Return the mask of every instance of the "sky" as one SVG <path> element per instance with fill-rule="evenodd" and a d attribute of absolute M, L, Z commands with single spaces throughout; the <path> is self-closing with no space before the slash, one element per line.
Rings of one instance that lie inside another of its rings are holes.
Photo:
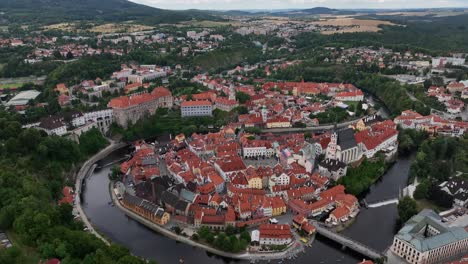
<path fill-rule="evenodd" d="M 341 9 L 372 8 L 379 9 L 384 9 L 389 8 L 393 9 L 400 8 L 424 8 L 447 7 L 468 7 L 468 0 L 130 0 L 130 1 L 155 7 L 166 9 L 208 9 L 212 10 L 253 9 L 285 9 L 302 8 L 325 7 Z"/>

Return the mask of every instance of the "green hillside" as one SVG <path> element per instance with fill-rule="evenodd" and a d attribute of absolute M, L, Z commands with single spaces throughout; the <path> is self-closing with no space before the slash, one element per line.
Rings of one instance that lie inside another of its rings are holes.
<path fill-rule="evenodd" d="M 192 20 L 193 19 L 215 20 L 217 18 L 202 11 L 193 10 L 187 11 L 173 11 L 160 9 L 138 4 L 125 0 L 0 0 L 0 23 L 4 24 L 15 23 L 30 23 L 49 24 L 72 21 L 88 20 L 109 22 L 136 21 L 147 24 L 169 23 Z"/>

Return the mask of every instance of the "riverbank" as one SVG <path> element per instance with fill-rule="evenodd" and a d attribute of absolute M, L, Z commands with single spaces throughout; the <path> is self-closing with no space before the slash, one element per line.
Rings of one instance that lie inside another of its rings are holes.
<path fill-rule="evenodd" d="M 206 251 L 219 256 L 231 259 L 244 260 L 274 260 L 286 258 L 299 253 L 305 249 L 303 247 L 299 247 L 294 248 L 295 242 L 290 245 L 285 251 L 272 253 L 252 253 L 248 252 L 242 253 L 233 253 L 225 252 L 204 244 L 199 243 L 194 241 L 189 238 L 179 235 L 138 215 L 122 206 L 120 202 L 115 195 L 113 191 L 113 182 L 109 186 L 109 193 L 111 197 L 114 204 L 129 217 L 152 230 L 161 234 L 169 238 L 174 240 Z M 294 251 L 297 248 L 299 250 Z"/>
<path fill-rule="evenodd" d="M 77 173 L 75 183 L 75 198 L 74 207 L 77 211 L 82 221 L 86 227 L 89 232 L 93 234 L 107 245 L 110 245 L 110 242 L 97 232 L 89 220 L 82 207 L 81 202 L 81 197 L 83 180 L 87 177 L 92 170 L 93 166 L 95 169 L 95 163 L 102 159 L 106 157 L 113 152 L 128 145 L 125 143 L 119 143 L 111 142 L 111 144 L 96 154 L 85 162 Z"/>

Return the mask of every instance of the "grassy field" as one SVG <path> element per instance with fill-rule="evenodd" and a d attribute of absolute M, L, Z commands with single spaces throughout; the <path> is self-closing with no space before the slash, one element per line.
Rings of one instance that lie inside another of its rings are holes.
<path fill-rule="evenodd" d="M 22 259 L 22 263 L 27 264 L 35 264 L 39 263 L 40 259 L 39 255 L 36 251 L 36 250 L 27 246 L 22 243 L 15 233 L 14 233 L 10 231 L 6 231 L 7 235 L 13 245 L 22 251 L 26 257 Z"/>
<path fill-rule="evenodd" d="M 322 20 L 315 22 L 310 23 L 323 26 L 359 26 L 353 28 L 335 31 L 325 31 L 320 33 L 328 35 L 332 34 L 343 33 L 366 32 L 376 32 L 381 30 L 380 25 L 396 25 L 390 22 L 382 20 L 362 19 L 357 19 L 349 17 L 338 17 L 336 18 Z"/>
<path fill-rule="evenodd" d="M 345 101 L 344 103 L 348 105 L 350 109 L 354 109 L 357 105 L 358 107 L 359 102 L 351 101 Z"/>
<path fill-rule="evenodd" d="M 13 83 L 9 84 L 0 84 L 0 90 L 14 88 L 18 88 L 22 86 L 24 84 L 22 83 Z"/>
<path fill-rule="evenodd" d="M 72 31 L 76 29 L 76 27 L 74 23 L 57 23 L 59 24 L 54 24 L 43 27 L 44 30 L 59 30 L 68 31 Z"/>

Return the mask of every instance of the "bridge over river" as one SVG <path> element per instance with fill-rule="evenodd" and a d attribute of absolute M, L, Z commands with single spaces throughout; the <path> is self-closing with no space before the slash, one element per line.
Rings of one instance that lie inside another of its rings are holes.
<path fill-rule="evenodd" d="M 343 235 L 335 232 L 331 230 L 325 225 L 315 221 L 313 221 L 314 226 L 316 227 L 317 233 L 323 236 L 340 244 L 344 247 L 348 248 L 365 256 L 371 259 L 375 260 L 384 257 L 383 253 L 380 252 L 368 246 L 350 238 Z"/>

